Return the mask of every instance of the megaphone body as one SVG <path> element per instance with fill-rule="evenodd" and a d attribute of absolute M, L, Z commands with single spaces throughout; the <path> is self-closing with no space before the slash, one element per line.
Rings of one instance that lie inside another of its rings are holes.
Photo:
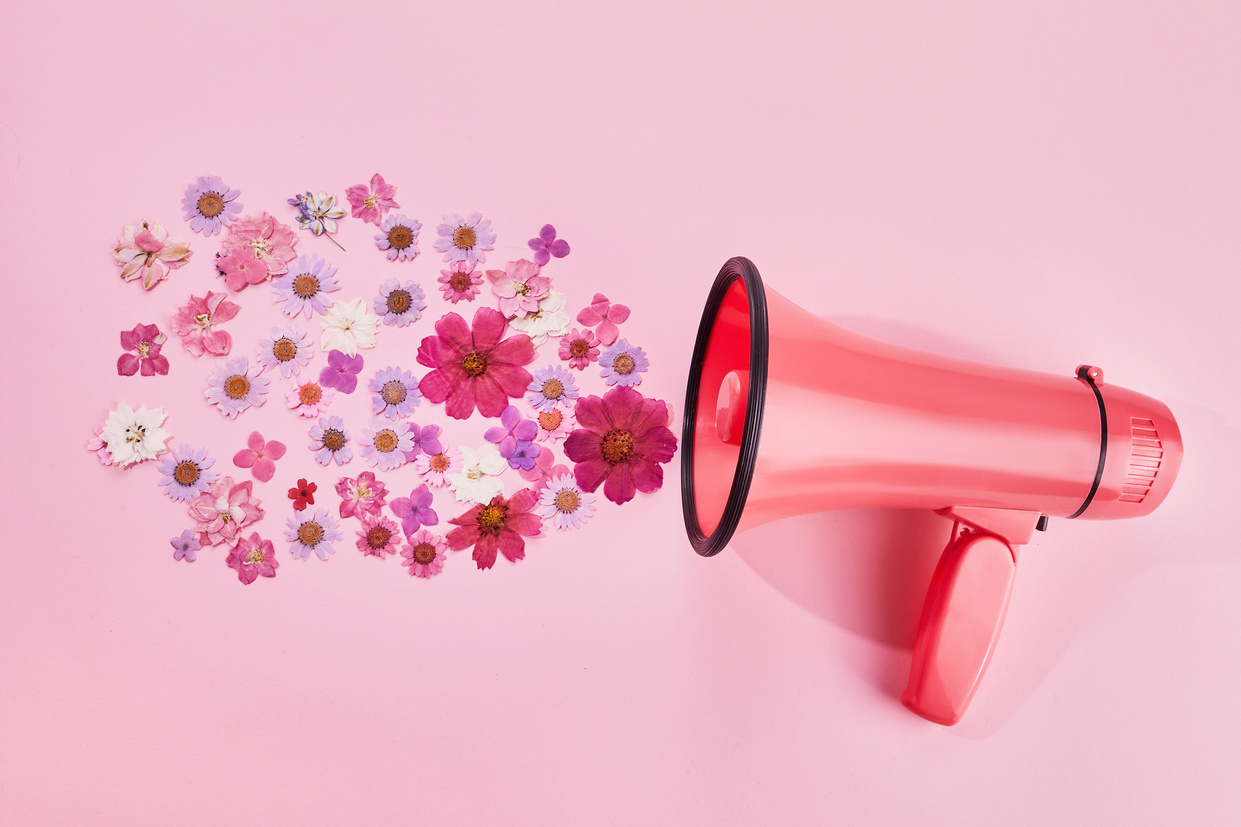
<path fill-rule="evenodd" d="M 994 649 L 1013 583 L 1017 550 L 1048 517 L 1104 519 L 1143 516 L 1164 500 L 1176 476 L 1182 453 L 1179 428 L 1167 407 L 1153 398 L 1105 383 L 1100 369 L 1087 365 L 1061 376 L 1003 367 L 906 348 L 854 333 L 806 312 L 766 286 L 749 260 L 735 257 L 724 265 L 707 300 L 692 362 L 683 423 L 682 484 L 686 529 L 697 552 L 709 556 L 721 550 L 734 533 L 791 515 L 845 508 L 928 508 L 955 521 L 949 542 L 932 582 L 918 632 L 910 683 L 901 700 L 913 710 L 938 723 L 954 724 L 968 706 Z"/>

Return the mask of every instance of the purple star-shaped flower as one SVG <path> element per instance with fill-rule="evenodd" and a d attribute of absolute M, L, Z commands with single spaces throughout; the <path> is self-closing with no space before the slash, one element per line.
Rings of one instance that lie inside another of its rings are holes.
<path fill-rule="evenodd" d="M 407 462 L 413 462 L 422 453 L 433 456 L 443 451 L 443 447 L 439 439 L 441 429 L 440 425 L 430 424 L 421 427 L 414 423 L 409 423 L 409 432 L 413 439 L 413 449 L 405 454 Z"/>
<path fill-rule="evenodd" d="M 437 525 L 439 521 L 436 512 L 431 508 L 433 496 L 427 485 L 423 484 L 412 491 L 408 497 L 397 498 L 390 503 L 390 507 L 393 513 L 402 519 L 402 526 L 404 533 L 408 536 L 418 531 L 420 527 Z"/>
<path fill-rule="evenodd" d="M 338 350 L 332 350 L 328 355 L 328 365 L 322 369 L 319 379 L 321 385 L 335 389 L 340 392 L 346 394 L 352 393 L 357 387 L 357 375 L 362 371 L 364 363 L 363 357 L 359 354 L 351 357 Z"/>
<path fill-rule="evenodd" d="M 538 424 L 532 420 L 523 419 L 520 411 L 516 406 L 510 405 L 502 413 L 500 417 L 502 425 L 490 428 L 483 436 L 487 441 L 498 445 L 501 456 L 506 459 L 512 468 L 526 470 L 530 470 L 541 449 L 532 442 L 538 433 Z"/>
<path fill-rule="evenodd" d="M 546 265 L 552 256 L 562 258 L 568 255 L 570 251 L 569 244 L 562 239 L 557 238 L 554 226 L 546 223 L 541 229 L 538 238 L 530 239 L 527 244 L 534 252 L 534 260 L 540 267 Z"/>
<path fill-rule="evenodd" d="M 174 552 L 174 559 L 192 562 L 196 561 L 196 553 L 202 546 L 195 531 L 187 528 L 180 536 L 172 538 L 170 542 Z"/>

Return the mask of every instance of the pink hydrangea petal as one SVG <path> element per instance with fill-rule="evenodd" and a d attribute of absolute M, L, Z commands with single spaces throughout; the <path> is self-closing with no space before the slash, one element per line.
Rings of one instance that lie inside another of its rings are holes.
<path fill-rule="evenodd" d="M 619 331 L 616 325 L 611 321 L 607 319 L 603 319 L 599 324 L 595 331 L 597 337 L 600 342 L 605 345 L 610 345 L 614 343 L 619 335 Z"/>
<path fill-rule="evenodd" d="M 265 482 L 270 481 L 274 476 L 276 469 L 275 461 L 267 456 L 261 456 L 254 461 L 252 471 L 254 477 L 260 481 Z"/>
<path fill-rule="evenodd" d="M 257 453 L 250 449 L 242 449 L 235 454 L 233 458 L 233 463 L 236 467 L 243 468 L 251 468 L 255 463 L 258 457 Z"/>
<path fill-rule="evenodd" d="M 260 454 L 264 451 L 265 442 L 262 436 L 259 432 L 255 431 L 248 436 L 248 446 L 253 451 Z"/>
<path fill-rule="evenodd" d="M 576 318 L 579 323 L 588 326 L 592 326 L 598 324 L 603 318 L 594 308 L 588 306 L 579 312 Z"/>
<path fill-rule="evenodd" d="M 612 304 L 608 312 L 608 319 L 612 322 L 619 324 L 624 322 L 629 318 L 630 310 L 627 306 L 618 304 Z"/>
<path fill-rule="evenodd" d="M 287 450 L 286 445 L 278 441 L 273 440 L 267 442 L 263 451 L 264 455 L 274 461 L 279 459 L 284 456 Z"/>

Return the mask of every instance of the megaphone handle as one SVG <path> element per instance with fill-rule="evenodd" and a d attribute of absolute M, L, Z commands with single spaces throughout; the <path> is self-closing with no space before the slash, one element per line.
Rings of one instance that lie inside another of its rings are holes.
<path fill-rule="evenodd" d="M 954 523 L 952 536 L 933 575 L 919 624 L 914 650 L 909 684 L 901 697 L 902 703 L 917 714 L 939 724 L 954 725 L 963 716 L 985 672 L 1001 630 L 1015 577 L 1016 553 L 1009 543 L 993 534 Z"/>

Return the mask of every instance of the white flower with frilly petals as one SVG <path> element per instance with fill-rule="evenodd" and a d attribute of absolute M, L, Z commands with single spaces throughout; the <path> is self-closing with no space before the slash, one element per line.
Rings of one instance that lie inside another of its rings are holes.
<path fill-rule="evenodd" d="M 167 450 L 165 444 L 171 435 L 161 427 L 166 417 L 162 407 L 152 410 L 142 407 L 134 410 L 124 403 L 120 403 L 116 409 L 110 413 L 103 427 L 102 437 L 115 464 L 124 467 L 140 462 L 156 458 Z"/>
<path fill-rule="evenodd" d="M 324 330 L 321 340 L 321 348 L 326 353 L 332 350 L 338 350 L 351 357 L 356 356 L 358 349 L 373 349 L 380 324 L 379 318 L 367 312 L 367 303 L 363 298 L 359 298 L 346 302 L 338 302 L 328 309 L 319 321 Z"/>
<path fill-rule="evenodd" d="M 458 501 L 465 503 L 482 504 L 488 503 L 495 495 L 504 493 L 503 481 L 498 477 L 509 465 L 501 455 L 497 446 L 486 442 L 476 450 L 463 447 L 461 451 L 463 467 L 461 471 L 447 476 L 449 486 L 454 493 Z"/>
<path fill-rule="evenodd" d="M 548 336 L 561 337 L 568 333 L 571 320 L 569 313 L 564 310 L 568 299 L 565 294 L 554 290 L 549 292 L 548 296 L 539 302 L 537 311 L 523 318 L 514 318 L 509 320 L 510 327 L 531 337 L 533 345 L 537 348 L 545 342 Z"/>

